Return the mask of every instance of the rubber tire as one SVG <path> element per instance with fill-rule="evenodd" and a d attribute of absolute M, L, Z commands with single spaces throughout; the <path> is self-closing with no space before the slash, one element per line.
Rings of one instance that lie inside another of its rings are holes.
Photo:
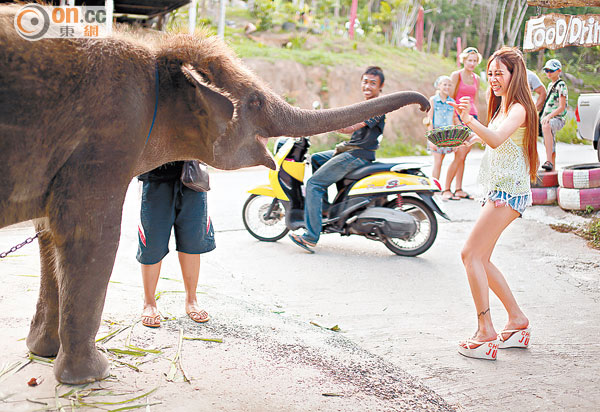
<path fill-rule="evenodd" d="M 261 241 L 270 242 L 274 242 L 279 240 L 283 238 L 289 231 L 287 228 L 280 234 L 274 237 L 267 238 L 259 235 L 252 231 L 249 226 L 246 220 L 246 210 L 248 206 L 254 198 L 260 197 L 261 195 L 252 194 L 248 198 L 244 204 L 242 210 L 242 217 L 243 223 L 247 231 L 255 238 Z"/>
<path fill-rule="evenodd" d="M 557 199 L 557 187 L 545 187 L 539 188 L 533 187 L 531 188 L 532 194 L 532 205 L 551 205 L 556 203 Z"/>
<path fill-rule="evenodd" d="M 569 166 L 559 171 L 558 180 L 559 182 L 559 186 L 566 188 L 582 189 L 595 188 L 600 187 L 600 163 L 589 163 L 585 164 L 580 164 Z"/>
<path fill-rule="evenodd" d="M 549 172 L 547 171 L 541 170 L 537 172 L 537 177 L 535 182 L 531 184 L 531 188 L 543 188 L 554 187 L 558 186 L 558 171 L 554 170 Z"/>
<path fill-rule="evenodd" d="M 586 210 L 587 206 L 592 206 L 596 210 L 600 209 L 600 188 L 580 189 L 558 187 L 557 196 L 559 206 L 563 209 L 568 210 Z"/>
<path fill-rule="evenodd" d="M 383 242 L 387 248 L 397 255 L 411 257 L 417 256 L 428 250 L 434 242 L 436 238 L 438 229 L 438 225 L 436 217 L 433 211 L 420 199 L 412 197 L 403 197 L 403 204 L 414 204 L 424 211 L 431 223 L 431 230 L 428 238 L 424 244 L 418 248 L 409 250 L 399 248 L 386 238 Z M 396 204 L 395 200 L 387 203 L 385 207 L 395 208 Z"/>

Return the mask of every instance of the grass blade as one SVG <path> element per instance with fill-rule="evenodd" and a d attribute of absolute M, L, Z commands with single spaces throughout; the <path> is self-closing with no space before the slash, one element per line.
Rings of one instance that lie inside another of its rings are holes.
<path fill-rule="evenodd" d="M 219 338 L 211 338 L 193 337 L 183 337 L 184 340 L 195 340 L 212 342 L 223 343 L 223 340 Z"/>
<path fill-rule="evenodd" d="M 179 330 L 179 339 L 178 348 L 176 353 L 173 359 L 172 359 L 169 371 L 167 375 L 167 381 L 173 382 L 174 380 L 175 375 L 177 371 L 177 365 L 179 357 L 180 357 L 183 339 L 183 330 L 181 327 Z"/>

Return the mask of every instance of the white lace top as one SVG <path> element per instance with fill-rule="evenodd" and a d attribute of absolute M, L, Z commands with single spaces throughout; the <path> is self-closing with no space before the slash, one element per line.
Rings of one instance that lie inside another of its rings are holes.
<path fill-rule="evenodd" d="M 478 180 L 486 197 L 492 192 L 499 191 L 506 193 L 509 197 L 529 195 L 531 197 L 529 170 L 523 148 L 523 141 L 525 133 L 525 127 L 520 127 L 507 139 L 499 146 L 495 149 L 487 146 L 483 156 L 479 173 Z M 497 117 L 490 122 L 488 127 L 495 131 L 502 120 Z"/>

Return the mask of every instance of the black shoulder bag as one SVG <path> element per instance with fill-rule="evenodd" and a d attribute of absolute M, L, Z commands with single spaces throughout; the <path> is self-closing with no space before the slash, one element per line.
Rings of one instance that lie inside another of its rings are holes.
<path fill-rule="evenodd" d="M 205 192 L 210 190 L 208 167 L 203 163 L 196 160 L 192 160 L 190 161 L 185 161 L 183 165 L 181 177 L 181 181 L 184 185 L 193 190 L 199 192 Z"/>

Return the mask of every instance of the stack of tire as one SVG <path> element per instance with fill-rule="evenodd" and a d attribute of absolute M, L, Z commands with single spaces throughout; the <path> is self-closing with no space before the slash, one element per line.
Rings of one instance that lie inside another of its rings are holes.
<path fill-rule="evenodd" d="M 542 170 L 538 171 L 538 176 L 536 182 L 532 184 L 531 188 L 532 194 L 532 205 L 553 205 L 557 200 L 558 178 L 558 174 L 557 170 L 549 172 Z"/>
<path fill-rule="evenodd" d="M 567 210 L 585 210 L 590 206 L 596 210 L 600 210 L 600 163 L 589 163 L 587 164 L 580 164 L 566 167 L 558 172 L 558 181 L 559 187 L 557 191 L 557 199 L 560 207 Z"/>

